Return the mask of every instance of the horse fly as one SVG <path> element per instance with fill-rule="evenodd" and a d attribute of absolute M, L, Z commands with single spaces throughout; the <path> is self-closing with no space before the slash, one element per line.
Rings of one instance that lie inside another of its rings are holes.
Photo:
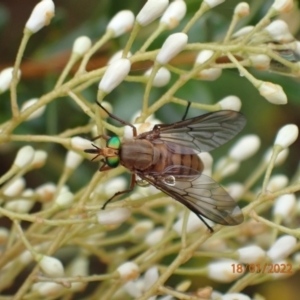
<path fill-rule="evenodd" d="M 93 160 L 99 156 L 104 156 L 103 163 L 99 170 L 104 171 L 115 168 L 120 164 L 127 168 L 132 174 L 130 186 L 128 190 L 118 192 L 104 203 L 103 208 L 116 196 L 132 191 L 136 183 L 136 175 L 186 206 L 200 218 L 212 233 L 213 230 L 202 217 L 205 217 L 216 223 L 224 225 L 237 225 L 243 222 L 243 215 L 239 207 L 227 192 L 211 178 L 202 173 L 204 165 L 198 155 L 201 152 L 208 152 L 227 142 L 243 129 L 247 119 L 240 113 L 235 111 L 225 110 L 209 113 L 193 118 L 180 121 L 169 125 L 165 124 L 156 124 L 152 130 L 138 135 L 135 127 L 131 124 L 116 117 L 106 110 L 99 102 L 96 103 L 111 117 L 123 124 L 131 127 L 133 131 L 133 139 L 121 141 L 118 137 L 98 136 L 106 140 L 106 147 L 100 148 L 93 144 L 94 149 L 86 149 L 85 152 L 95 154 Z"/>

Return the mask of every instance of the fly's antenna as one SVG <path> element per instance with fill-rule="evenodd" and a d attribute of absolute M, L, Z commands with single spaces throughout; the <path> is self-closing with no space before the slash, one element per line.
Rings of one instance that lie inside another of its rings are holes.
<path fill-rule="evenodd" d="M 133 136 L 135 137 L 137 136 L 137 132 L 135 126 L 128 122 L 117 117 L 111 113 L 96 100 L 97 105 L 106 112 L 109 116 L 110 117 L 116 120 L 122 124 L 130 126 L 133 130 Z"/>
<path fill-rule="evenodd" d="M 94 144 L 91 145 L 96 149 L 85 149 L 84 152 L 86 153 L 95 154 L 97 155 L 90 160 L 93 161 L 99 156 L 102 155 L 102 149 L 97 146 Z"/>

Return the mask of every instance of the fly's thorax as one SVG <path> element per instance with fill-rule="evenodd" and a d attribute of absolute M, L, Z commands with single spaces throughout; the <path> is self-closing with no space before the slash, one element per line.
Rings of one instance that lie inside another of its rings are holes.
<path fill-rule="evenodd" d="M 150 167 L 153 163 L 153 158 L 155 155 L 155 150 L 152 143 L 150 141 L 143 139 L 134 139 L 132 140 L 128 140 L 123 142 L 120 151 L 120 161 L 122 165 L 132 171 L 139 170 L 144 170 Z"/>

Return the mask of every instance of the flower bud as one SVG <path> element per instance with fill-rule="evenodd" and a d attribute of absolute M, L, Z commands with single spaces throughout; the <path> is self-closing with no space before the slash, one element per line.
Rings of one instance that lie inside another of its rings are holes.
<path fill-rule="evenodd" d="M 149 131 L 153 129 L 153 124 L 152 124 L 149 122 L 144 122 L 146 123 L 132 124 L 135 126 L 138 135 L 145 132 Z M 125 127 L 124 125 L 124 132 L 123 136 L 125 140 L 128 139 L 132 139 L 133 137 L 133 131 L 131 126 L 126 125 Z"/>
<path fill-rule="evenodd" d="M 125 78 L 128 74 L 130 72 L 131 64 L 129 60 L 125 58 L 120 58 L 122 59 L 117 60 L 109 65 L 102 78 L 99 84 L 98 88 L 106 93 L 109 93 L 121 83 Z"/>
<path fill-rule="evenodd" d="M 180 52 L 183 50 L 186 45 L 188 40 L 188 36 L 184 33 L 175 33 L 170 35 L 169 35 L 162 46 L 156 58 L 156 61 L 162 65 L 166 64 Z"/>
<path fill-rule="evenodd" d="M 0 93 L 2 93 L 9 89 L 10 87 L 11 82 L 13 77 L 13 68 L 11 67 L 3 69 L 0 73 Z M 19 69 L 18 71 L 18 79 L 19 79 L 21 75 L 21 71 Z"/>
<path fill-rule="evenodd" d="M 26 183 L 24 178 L 21 177 L 16 179 L 13 182 L 9 183 L 9 185 L 4 189 L 3 193 L 5 196 L 12 197 L 19 195 L 23 190 L 25 187 Z"/>
<path fill-rule="evenodd" d="M 79 36 L 74 42 L 72 50 L 73 53 L 77 53 L 79 56 L 83 56 L 91 47 L 92 46 L 92 42 L 90 38 L 86 36 Z"/>
<path fill-rule="evenodd" d="M 142 26 L 146 26 L 162 15 L 162 14 L 166 9 L 170 1 L 166 0 L 148 0 L 143 7 L 136 17 L 136 21 Z"/>
<path fill-rule="evenodd" d="M 119 272 L 120 278 L 124 281 L 130 281 L 136 279 L 139 275 L 139 269 L 138 265 L 132 262 L 129 261 L 124 263 L 117 268 L 118 274 Z"/>
<path fill-rule="evenodd" d="M 292 144 L 295 142 L 298 137 L 298 133 L 299 131 L 297 126 L 293 124 L 289 124 L 284 126 L 278 131 L 274 144 L 275 145 L 280 145 L 283 149 L 287 148 Z"/>
<path fill-rule="evenodd" d="M 32 163 L 34 156 L 34 149 L 30 146 L 29 145 L 21 148 L 18 152 L 14 162 L 14 165 L 21 169 L 26 167 Z"/>
<path fill-rule="evenodd" d="M 258 150 L 260 146 L 260 140 L 258 136 L 253 134 L 248 134 L 250 135 L 246 135 L 238 140 L 232 148 L 230 149 L 229 154 L 230 157 L 237 161 L 242 161 L 247 159 L 254 155 Z"/>
<path fill-rule="evenodd" d="M 240 111 L 241 107 L 242 104 L 240 99 L 237 96 L 231 95 L 229 96 L 228 96 L 219 101 L 218 103 L 221 107 L 222 110 L 229 110 Z"/>
<path fill-rule="evenodd" d="M 147 234 L 153 229 L 154 225 L 154 223 L 150 220 L 143 220 L 145 221 L 140 221 L 135 224 L 130 230 L 130 235 L 134 237 L 135 238 L 139 238 L 143 237 Z"/>
<path fill-rule="evenodd" d="M 212 262 L 207 265 L 208 271 L 208 275 L 207 273 L 208 278 L 212 279 L 216 281 L 221 282 L 228 283 L 233 281 L 239 277 L 243 274 L 243 272 L 239 273 L 234 271 L 232 267 L 233 263 L 235 265 L 240 264 L 236 261 L 232 260 L 225 260 L 221 261 L 218 261 Z"/>
<path fill-rule="evenodd" d="M 267 256 L 273 261 L 278 261 L 287 258 L 293 251 L 295 247 L 297 242 L 295 236 L 285 235 L 280 237 L 279 237 L 267 252 Z"/>
<path fill-rule="evenodd" d="M 123 50 L 119 50 L 121 51 L 118 51 L 108 60 L 107 65 L 110 65 L 116 61 L 122 58 L 123 54 Z M 129 51 L 127 54 L 127 58 L 130 58 L 132 55 L 133 54 Z M 103 103 L 102 104 L 103 106 Z"/>
<path fill-rule="evenodd" d="M 264 54 L 259 54 L 257 55 L 250 55 L 249 57 L 250 63 L 251 61 L 252 66 L 259 70 L 268 70 L 270 66 L 270 61 L 271 61 L 270 57 Z"/>
<path fill-rule="evenodd" d="M 31 168 L 36 169 L 43 167 L 46 161 L 48 155 L 47 152 L 46 152 L 42 150 L 36 150 L 34 153 L 34 157 L 31 163 Z"/>
<path fill-rule="evenodd" d="M 49 25 L 51 20 L 54 15 L 55 6 L 52 0 L 42 0 L 35 6 L 25 26 L 25 27 L 33 33 L 35 33 L 45 26 Z"/>
<path fill-rule="evenodd" d="M 209 69 L 204 69 L 200 71 L 197 75 L 197 78 L 201 80 L 212 81 L 213 81 L 220 77 L 222 73 L 222 69 L 220 68 L 207 68 Z"/>
<path fill-rule="evenodd" d="M 234 10 L 234 14 L 238 15 L 241 18 L 249 15 L 250 13 L 249 4 L 245 2 L 242 2 L 238 3 Z"/>
<path fill-rule="evenodd" d="M 168 29 L 172 29 L 178 26 L 179 22 L 182 20 L 186 13 L 186 5 L 185 1 L 181 0 L 176 0 L 170 3 L 170 4 L 162 16 L 159 23 L 163 23 L 167 25 Z"/>
<path fill-rule="evenodd" d="M 282 165 L 285 161 L 289 153 L 289 149 L 287 148 L 285 148 L 279 153 L 275 161 L 275 166 L 277 166 Z M 269 163 L 273 150 L 272 148 L 269 148 L 266 153 L 265 152 L 264 159 L 265 163 Z"/>
<path fill-rule="evenodd" d="M 206 0 L 202 1 L 204 2 L 211 8 L 212 8 L 224 2 L 226 0 Z"/>
<path fill-rule="evenodd" d="M 188 218 L 187 224 L 186 227 L 186 231 L 187 233 L 191 233 L 199 230 L 200 228 L 204 228 L 205 225 L 204 224 L 195 213 L 190 212 Z M 182 216 L 173 226 L 173 228 L 177 233 L 180 237 L 182 235 L 183 225 L 184 218 Z M 209 222 L 207 223 L 211 226 L 211 222 L 210 221 L 205 218 L 204 219 Z"/>
<path fill-rule="evenodd" d="M 240 199 L 244 193 L 244 185 L 240 183 L 234 182 L 227 185 L 227 189 L 226 189 L 230 196 L 236 201 Z"/>
<path fill-rule="evenodd" d="M 55 202 L 58 206 L 62 208 L 66 208 L 70 207 L 73 203 L 74 199 L 74 195 L 71 192 L 67 191 L 62 191 L 58 196 L 55 201 Z"/>
<path fill-rule="evenodd" d="M 263 82 L 259 87 L 258 89 L 261 95 L 265 98 L 271 103 L 279 105 L 282 105 L 287 103 L 287 97 L 282 88 L 280 85 L 274 84 L 270 82 Z"/>
<path fill-rule="evenodd" d="M 117 37 L 131 30 L 134 22 L 134 14 L 129 10 L 123 10 L 119 12 L 111 19 L 111 20 L 107 26 L 106 30 L 112 30 L 114 33 L 114 37 Z"/>
<path fill-rule="evenodd" d="M 225 295 L 224 295 L 219 299 L 222 300 L 250 300 L 252 299 L 248 296 L 244 294 L 240 293 L 229 293 Z"/>
<path fill-rule="evenodd" d="M 43 114 L 45 110 L 45 106 L 42 106 L 30 114 L 26 119 L 26 120 L 30 120 L 35 119 L 39 117 Z M 38 98 L 33 98 L 35 99 L 31 99 L 23 103 L 23 104 L 21 108 L 21 112 L 23 112 L 28 108 L 35 104 L 38 100 Z"/>
<path fill-rule="evenodd" d="M 154 79 L 152 83 L 152 86 L 157 87 L 161 87 L 166 85 L 169 83 L 171 76 L 171 74 L 169 70 L 163 67 L 161 67 L 157 72 L 155 75 Z M 152 68 L 151 68 L 145 72 L 144 75 L 148 77 L 149 77 L 152 71 Z"/>
<path fill-rule="evenodd" d="M 124 177 L 115 177 L 104 184 L 103 189 L 103 191 L 107 198 L 110 198 L 117 192 L 126 190 L 127 182 Z"/>
<path fill-rule="evenodd" d="M 127 208 L 119 207 L 117 208 L 107 208 L 104 210 L 99 211 L 97 215 L 98 221 L 100 224 L 105 225 L 117 225 L 122 223 L 128 219 L 131 215 L 131 210 Z"/>
<path fill-rule="evenodd" d="M 146 271 L 144 275 L 144 290 L 146 291 L 158 280 L 159 276 L 158 268 L 155 266 L 153 266 Z"/>
<path fill-rule="evenodd" d="M 45 297 L 54 297 L 60 293 L 65 289 L 62 284 L 60 284 L 53 282 L 37 282 L 39 283 L 34 283 L 32 286 L 32 290 L 36 292 L 39 295 Z"/>
<path fill-rule="evenodd" d="M 50 277 L 60 277 L 64 276 L 64 268 L 61 262 L 56 258 L 45 255 L 44 254 L 38 262 L 39 265 L 44 274 Z"/>
<path fill-rule="evenodd" d="M 293 0 L 275 0 L 273 5 L 272 6 L 274 9 L 278 11 L 278 13 L 287 13 L 291 11 L 294 5 Z"/>
<path fill-rule="evenodd" d="M 233 38 L 236 38 L 247 35 L 247 34 L 253 30 L 254 26 L 247 26 L 243 27 L 237 31 L 233 34 Z"/>
<path fill-rule="evenodd" d="M 281 196 L 276 199 L 273 208 L 273 213 L 276 217 L 276 215 L 283 217 L 281 218 L 284 218 L 291 216 L 295 211 L 296 207 L 296 198 L 294 194 L 286 194 Z"/>
<path fill-rule="evenodd" d="M 224 164 L 225 161 L 222 159 L 218 162 L 217 167 L 217 169 L 220 170 L 220 173 L 222 177 L 227 177 L 232 175 L 236 173 L 240 166 L 240 162 L 238 161 L 231 161 L 228 163 Z"/>
<path fill-rule="evenodd" d="M 145 239 L 145 243 L 150 246 L 154 246 L 156 244 L 161 241 L 164 235 L 165 231 L 163 227 L 160 227 L 156 228 L 147 235 Z"/>
<path fill-rule="evenodd" d="M 91 147 L 91 141 L 88 140 L 81 137 L 76 136 L 76 137 L 71 138 L 71 147 L 77 150 L 83 150 Z"/>
<path fill-rule="evenodd" d="M 83 158 L 83 157 L 76 152 L 75 152 L 71 150 L 67 152 L 66 160 L 65 161 L 65 165 L 67 168 L 75 170 L 80 164 L 82 162 Z"/>
<path fill-rule="evenodd" d="M 211 177 L 212 171 L 213 159 L 209 152 L 202 152 L 198 154 L 198 155 L 203 163 L 204 165 L 204 167 L 202 173 L 203 174 L 207 176 Z"/>
<path fill-rule="evenodd" d="M 272 193 L 278 191 L 287 186 L 288 182 L 288 180 L 287 176 L 279 174 L 271 177 L 267 186 L 267 190 Z"/>
<path fill-rule="evenodd" d="M 265 258 L 266 254 L 264 250 L 258 246 L 254 245 L 252 246 L 248 246 L 241 248 L 237 250 L 239 256 L 238 258 L 239 262 L 245 263 L 247 264 L 254 263 L 258 263 L 262 262 Z"/>
<path fill-rule="evenodd" d="M 31 209 L 35 203 L 33 200 L 30 200 L 26 198 L 33 196 L 33 190 L 29 189 L 28 189 L 23 192 L 21 197 L 24 196 L 24 200 L 23 198 L 15 200 L 12 200 L 5 203 L 5 208 L 12 211 L 19 213 L 28 213 Z"/>
<path fill-rule="evenodd" d="M 55 185 L 52 183 L 46 183 L 40 186 L 36 189 L 36 192 L 39 196 L 39 201 L 44 202 L 48 202 L 52 200 L 56 190 L 56 185 Z"/>
<path fill-rule="evenodd" d="M 272 22 L 264 29 L 268 34 L 269 34 L 272 41 L 275 41 L 281 43 L 288 43 L 293 41 L 294 39 L 293 35 L 289 32 L 289 29 L 287 24 L 282 20 L 276 20 Z"/>
<path fill-rule="evenodd" d="M 82 256 L 78 256 L 80 257 L 76 257 L 71 263 L 69 269 L 69 274 L 74 277 L 77 276 L 82 276 L 80 277 L 87 276 L 88 276 L 89 272 L 89 261 L 86 257 Z M 79 292 L 83 290 L 87 283 L 83 282 L 72 282 L 71 290 L 74 292 Z"/>

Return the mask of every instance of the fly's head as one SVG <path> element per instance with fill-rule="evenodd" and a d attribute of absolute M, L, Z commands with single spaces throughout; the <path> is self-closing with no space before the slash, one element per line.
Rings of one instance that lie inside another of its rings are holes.
<path fill-rule="evenodd" d="M 97 146 L 93 144 L 91 145 L 95 148 L 89 149 L 85 149 L 84 152 L 88 153 L 97 154 L 93 157 L 92 161 L 96 159 L 97 157 L 102 156 L 103 156 L 105 161 L 105 165 L 100 168 L 104 171 L 104 167 L 108 165 L 109 169 L 113 168 L 116 168 L 119 164 L 120 160 L 119 155 L 119 151 L 121 147 L 121 142 L 119 138 L 117 137 L 113 137 L 108 139 L 106 143 L 106 147 L 102 148 L 100 148 Z"/>

